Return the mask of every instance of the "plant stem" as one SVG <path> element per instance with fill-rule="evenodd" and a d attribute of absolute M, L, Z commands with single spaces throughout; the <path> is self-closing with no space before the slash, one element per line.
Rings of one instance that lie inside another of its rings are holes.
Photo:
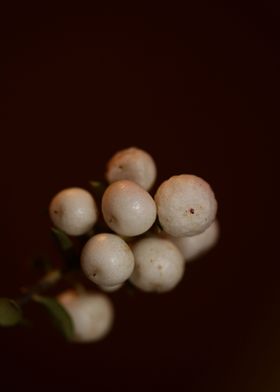
<path fill-rule="evenodd" d="M 62 279 L 67 271 L 64 271 L 60 269 L 54 269 L 49 272 L 37 283 L 26 291 L 23 295 L 19 297 L 16 301 L 20 306 L 24 305 L 30 301 L 35 294 L 38 294 L 45 291 L 54 286 Z"/>

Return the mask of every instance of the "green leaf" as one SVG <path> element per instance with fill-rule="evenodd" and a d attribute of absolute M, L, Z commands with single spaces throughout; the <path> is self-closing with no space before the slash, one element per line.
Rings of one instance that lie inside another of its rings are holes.
<path fill-rule="evenodd" d="M 105 191 L 107 187 L 107 184 L 105 182 L 99 181 L 89 181 L 89 183 L 94 193 L 97 197 L 102 197 L 102 196 Z"/>
<path fill-rule="evenodd" d="M 65 309 L 56 299 L 52 297 L 48 297 L 44 296 L 34 295 L 33 298 L 34 301 L 44 306 L 47 311 L 51 317 L 54 324 L 60 331 L 63 335 L 63 336 L 69 340 L 73 337 L 74 331 L 73 324 L 70 316 Z"/>
<path fill-rule="evenodd" d="M 54 227 L 51 230 L 59 246 L 62 251 L 67 251 L 73 248 L 73 243 L 67 234 L 62 231 L 61 230 Z"/>
<path fill-rule="evenodd" d="M 0 326 L 5 327 L 14 326 L 18 324 L 22 321 L 22 313 L 21 309 L 18 304 L 14 301 L 8 298 L 0 298 Z"/>
<path fill-rule="evenodd" d="M 158 217 L 157 217 L 155 222 L 152 227 L 152 231 L 153 231 L 157 234 L 161 234 L 163 230 L 163 229 L 159 220 Z"/>
<path fill-rule="evenodd" d="M 52 233 L 61 252 L 67 267 L 71 269 L 76 267 L 79 266 L 79 257 L 75 249 L 74 244 L 67 234 L 62 231 L 59 229 L 53 227 L 52 229 Z"/>

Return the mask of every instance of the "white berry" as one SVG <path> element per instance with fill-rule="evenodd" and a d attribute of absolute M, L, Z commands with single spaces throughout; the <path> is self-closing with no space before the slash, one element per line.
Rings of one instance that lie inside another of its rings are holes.
<path fill-rule="evenodd" d="M 102 233 L 94 236 L 88 240 L 81 252 L 81 267 L 86 276 L 92 281 L 98 285 L 103 286 L 112 286 L 121 284 L 130 277 L 134 267 L 134 257 L 132 252 L 126 242 L 116 235 L 108 233 Z"/>
<path fill-rule="evenodd" d="M 137 240 L 132 247 L 135 259 L 135 267 L 132 275 L 130 279 L 133 284 L 140 289 L 147 292 L 153 291 L 160 292 L 166 292 L 172 290 L 179 282 L 182 278 L 184 273 L 184 263 L 183 256 L 175 245 L 170 240 L 154 237 Z"/>
<path fill-rule="evenodd" d="M 209 250 L 215 246 L 218 240 L 219 236 L 219 225 L 216 219 L 205 231 L 197 235 L 189 237 L 181 237 L 179 238 L 173 237 L 172 240 L 182 253 L 184 257 L 185 261 L 189 262 L 195 259 Z"/>
<path fill-rule="evenodd" d="M 72 341 L 84 343 L 93 342 L 105 337 L 111 329 L 113 323 L 114 315 L 113 305 L 108 297 L 104 294 L 87 292 L 80 295 L 74 292 L 69 292 L 67 291 L 58 296 L 58 300 L 64 307 L 72 319 L 74 330 L 74 335 Z"/>
<path fill-rule="evenodd" d="M 156 218 L 156 206 L 154 201 L 150 194 L 134 182 L 126 180 L 120 180 L 109 185 L 104 194 L 102 200 L 102 210 L 104 218 L 108 226 L 115 232 L 124 236 L 137 236 L 147 231 L 153 224 Z"/>
<path fill-rule="evenodd" d="M 101 290 L 102 289 L 104 291 L 109 293 L 110 292 L 114 292 L 120 289 L 123 285 L 124 284 L 117 284 L 119 285 L 107 286 L 99 286 Z"/>
<path fill-rule="evenodd" d="M 106 177 L 109 183 L 125 179 L 130 180 L 136 183 L 142 187 L 146 190 L 150 189 L 154 183 L 156 178 L 156 166 L 154 161 L 150 154 L 143 150 L 135 147 L 131 147 L 118 152 L 111 158 L 107 164 L 107 168 Z"/>
<path fill-rule="evenodd" d="M 164 231 L 175 237 L 192 236 L 200 233 L 207 229 L 214 220 L 216 216 L 217 208 L 217 202 L 214 194 L 211 188 L 207 182 L 201 178 L 194 175 L 183 174 L 172 177 L 162 183 L 155 194 L 155 199 L 158 211 L 158 215 L 160 223 Z"/>
<path fill-rule="evenodd" d="M 93 227 L 97 220 L 98 213 L 95 201 L 89 192 L 80 188 L 67 188 L 55 195 L 50 204 L 49 209 L 50 218 L 55 226 L 69 235 L 76 236 L 86 234 Z"/>

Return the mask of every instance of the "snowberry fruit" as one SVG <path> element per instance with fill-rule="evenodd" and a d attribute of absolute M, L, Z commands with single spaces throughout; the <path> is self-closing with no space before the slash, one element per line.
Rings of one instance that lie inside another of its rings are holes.
<path fill-rule="evenodd" d="M 219 236 L 219 225 L 216 219 L 205 231 L 197 235 L 189 237 L 169 237 L 179 249 L 183 255 L 185 261 L 189 262 L 195 259 L 209 250 L 215 246 L 218 240 Z"/>
<path fill-rule="evenodd" d="M 183 174 L 171 177 L 160 185 L 155 195 L 155 199 L 157 207 L 159 221 L 164 231 L 175 237 L 192 236 L 200 233 L 207 229 L 214 220 L 216 216 L 217 208 L 217 202 L 214 194 L 211 188 L 207 182 L 201 178 L 194 175 Z"/>
<path fill-rule="evenodd" d="M 155 237 L 149 237 L 136 241 L 132 248 L 135 259 L 135 267 L 130 280 L 135 286 L 144 291 L 148 292 L 152 291 L 161 292 L 166 292 L 172 290 L 179 282 L 182 278 L 184 273 L 184 259 L 178 248 L 169 240 Z"/>
<path fill-rule="evenodd" d="M 49 209 L 50 218 L 55 226 L 69 235 L 76 236 L 86 234 L 93 227 L 97 220 L 98 213 L 95 201 L 89 192 L 80 188 L 68 188 L 61 191 L 52 198 Z"/>
<path fill-rule="evenodd" d="M 93 342 L 105 337 L 111 329 L 113 323 L 114 315 L 113 305 L 108 297 L 104 294 L 87 292 L 82 294 L 78 294 L 73 291 L 66 291 L 58 296 L 58 302 L 63 306 L 70 316 L 72 320 L 74 329 L 74 335 L 72 341 L 84 343 Z"/>
<path fill-rule="evenodd" d="M 104 193 L 102 200 L 102 210 L 104 218 L 107 224 L 112 230 L 120 235 L 127 236 L 137 236 L 147 231 L 153 224 L 156 218 L 156 206 L 154 201 L 150 194 L 134 182 L 126 180 L 121 180 L 110 184 Z"/>
<path fill-rule="evenodd" d="M 134 257 L 132 252 L 126 242 L 116 235 L 108 233 L 102 233 L 94 236 L 88 240 L 81 252 L 81 267 L 86 276 L 92 281 L 98 285 L 103 286 L 112 286 L 121 284 L 130 277 L 134 267 Z"/>
<path fill-rule="evenodd" d="M 117 284 L 119 285 L 107 286 L 99 286 L 101 290 L 102 289 L 104 291 L 109 293 L 110 292 L 114 292 L 120 289 L 123 285 L 124 284 Z"/>
<path fill-rule="evenodd" d="M 156 166 L 154 161 L 150 154 L 143 150 L 135 147 L 131 147 L 120 151 L 115 154 L 109 161 L 107 164 L 106 180 L 110 183 L 120 180 L 126 179 L 135 182 L 146 190 L 150 189 L 154 183 L 156 178 Z"/>

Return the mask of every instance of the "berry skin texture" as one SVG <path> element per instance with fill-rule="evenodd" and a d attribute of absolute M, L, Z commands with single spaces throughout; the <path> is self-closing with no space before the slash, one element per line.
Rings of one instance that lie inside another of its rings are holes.
<path fill-rule="evenodd" d="M 56 194 L 51 201 L 49 208 L 49 213 L 51 220 L 55 226 L 69 235 L 76 236 L 87 234 L 97 221 L 98 213 L 96 204 L 91 194 L 87 191 L 81 188 L 67 188 Z"/>
<path fill-rule="evenodd" d="M 130 280 L 135 286 L 144 291 L 149 292 L 153 291 L 158 293 L 170 291 L 177 285 L 182 278 L 184 273 L 184 260 L 182 255 L 176 246 L 170 240 L 154 237 L 149 237 L 136 241 L 132 248 L 135 259 L 135 267 Z"/>
<path fill-rule="evenodd" d="M 181 174 L 170 178 L 162 183 L 159 187 L 155 195 L 155 200 L 157 207 L 159 221 L 164 231 L 172 236 L 177 237 L 192 236 L 201 233 L 207 229 L 215 219 L 217 211 L 217 202 L 214 194 L 211 188 L 207 182 L 201 178 L 194 175 Z"/>
<path fill-rule="evenodd" d="M 93 293 L 89 292 L 81 294 L 78 294 L 66 291 L 58 296 L 58 300 L 68 313 L 72 319 L 74 330 L 74 335 L 72 340 L 75 342 L 84 343 L 94 342 L 100 340 L 108 334 L 113 324 L 114 314 L 113 306 L 109 298 L 105 294 L 99 293 Z"/>
<path fill-rule="evenodd" d="M 220 230 L 219 225 L 216 219 L 205 231 L 197 235 L 189 237 L 173 238 L 170 235 L 169 237 L 179 249 L 183 255 L 186 262 L 189 262 L 194 260 L 208 251 L 212 248 L 217 244 L 219 238 Z"/>
<path fill-rule="evenodd" d="M 122 240 L 118 235 L 107 233 L 102 233 L 94 236 L 89 240 L 87 242 L 81 252 L 81 268 L 89 280 L 100 286 L 113 286 L 121 284 L 130 277 L 134 268 L 134 257 L 131 250 L 124 240 Z"/>
<path fill-rule="evenodd" d="M 107 164 L 106 179 L 110 183 L 120 180 L 129 180 L 135 182 L 146 190 L 149 190 L 155 182 L 157 172 L 155 163 L 153 159 L 150 154 L 143 150 L 135 147 L 131 147 L 118 152 L 111 158 Z"/>
<path fill-rule="evenodd" d="M 154 224 L 156 217 L 156 206 L 154 201 L 150 194 L 134 182 L 126 180 L 120 180 L 122 181 L 117 181 L 108 186 L 102 198 L 102 210 L 105 222 L 116 233 L 123 236 L 137 236 L 147 231 Z"/>

